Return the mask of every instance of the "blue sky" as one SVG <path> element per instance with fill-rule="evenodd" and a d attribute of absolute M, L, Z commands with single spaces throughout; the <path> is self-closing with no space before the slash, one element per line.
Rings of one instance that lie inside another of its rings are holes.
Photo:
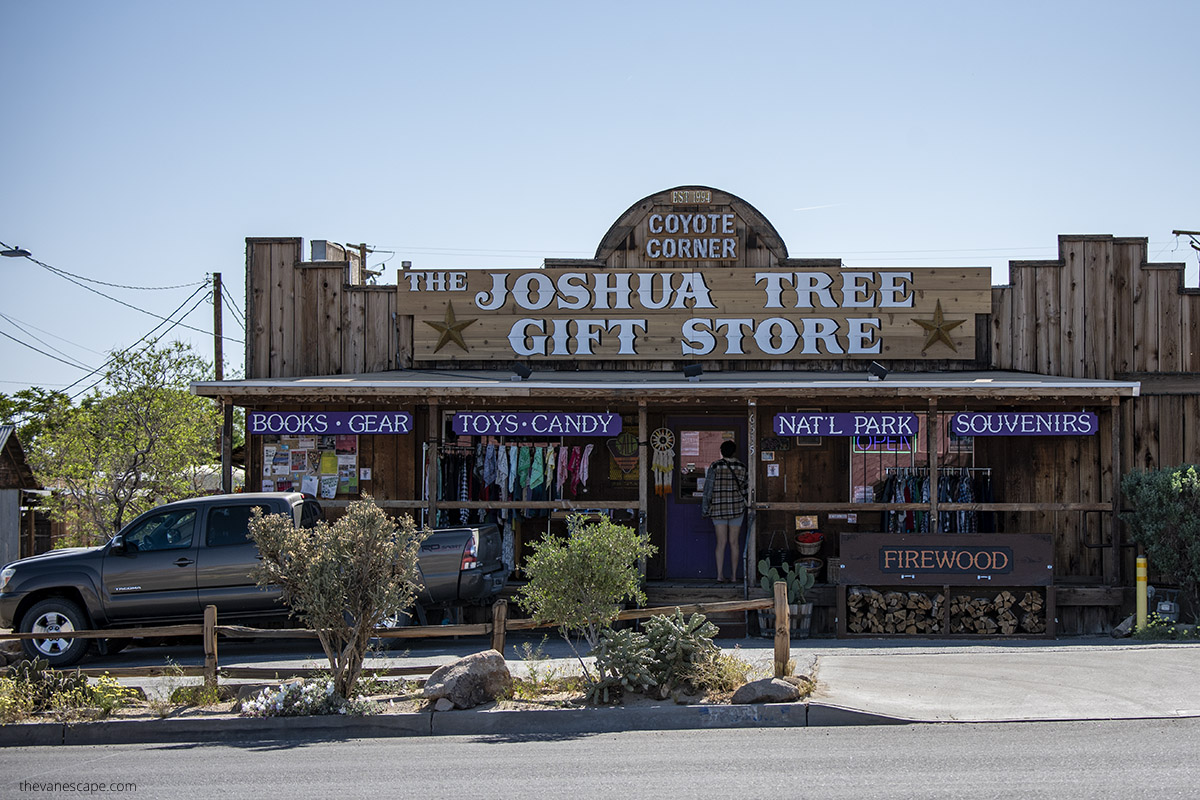
<path fill-rule="evenodd" d="M 1200 229 L 1196 32 L 1200 30 L 1200 2 L 830 3 L 590 3 L 23 2 L 0 0 L 0 88 L 6 119 L 0 131 L 0 240 L 75 276 L 130 286 L 190 285 L 220 271 L 232 302 L 244 309 L 244 238 L 253 235 L 368 243 L 382 251 L 388 283 L 403 258 L 420 268 L 533 267 L 545 257 L 590 257 L 611 223 L 637 199 L 677 184 L 711 185 L 738 194 L 772 220 L 794 257 L 839 257 L 852 266 L 989 266 L 1002 284 L 1008 259 L 1053 258 L 1061 232 L 1148 236 L 1153 260 L 1187 262 L 1195 283 L 1196 253 L 1172 229 Z M 28 345 L 91 368 L 146 334 L 160 320 L 94 294 L 24 259 L 0 259 L 0 392 L 69 386 L 88 372 L 33 351 Z M 133 306 L 167 317 L 196 287 L 148 292 L 87 284 Z M 211 336 L 177 327 L 172 331 L 211 357 Z M 212 307 L 201 303 L 185 323 L 211 332 Z M 228 366 L 241 366 L 241 344 L 226 344 Z M 226 334 L 243 337 L 230 311 Z"/>

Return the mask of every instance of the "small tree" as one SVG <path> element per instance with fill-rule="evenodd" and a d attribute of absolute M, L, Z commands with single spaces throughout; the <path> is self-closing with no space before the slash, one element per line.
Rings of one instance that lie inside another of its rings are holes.
<path fill-rule="evenodd" d="M 1144 547 L 1150 568 L 1165 580 L 1178 585 L 1182 591 L 1182 598 L 1194 619 L 1200 611 L 1200 496 L 1200 468 L 1196 465 L 1182 465 L 1153 471 L 1137 471 L 1126 474 L 1122 480 L 1122 490 L 1134 510 L 1122 513 L 1121 518 L 1128 528 L 1131 539 Z"/>
<path fill-rule="evenodd" d="M 192 477 L 197 466 L 212 463 L 216 457 L 213 434 L 219 418 L 211 401 L 191 394 L 188 383 L 208 377 L 210 366 L 184 343 L 175 342 L 114 354 L 104 375 L 103 387 L 93 391 L 75 407 L 61 394 L 25 398 L 44 407 L 44 416 L 27 452 L 30 463 L 42 484 L 61 489 L 45 502 L 54 516 L 73 530 L 72 543 L 87 544 L 106 541 L 131 518 L 159 504 L 197 493 Z"/>
<path fill-rule="evenodd" d="M 529 581 L 518 590 L 520 603 L 537 622 L 555 624 L 580 661 L 584 663 L 572 640 L 571 633 L 579 633 L 587 642 L 591 651 L 599 644 L 601 632 L 615 621 L 623 602 L 645 603 L 637 564 L 638 560 L 652 555 L 656 550 L 647 537 L 605 518 L 589 523 L 584 515 L 574 514 L 567 519 L 568 534 L 567 538 L 549 537 L 533 545 L 524 569 Z M 591 676 L 584 664 L 584 671 L 590 680 Z"/>
<path fill-rule="evenodd" d="M 254 575 L 260 586 L 276 585 L 282 588 L 284 602 L 311 628 L 316 630 L 333 674 L 335 692 L 345 700 L 352 697 L 374 629 L 386 617 L 411 606 L 420 587 L 417 561 L 420 545 L 430 532 L 419 530 L 410 516 L 401 517 L 398 524 L 368 497 L 350 504 L 345 515 L 330 525 L 322 521 L 313 529 L 297 529 L 290 516 L 283 514 L 264 516 L 257 509 L 250 525 L 250 535 L 263 557 Z"/>

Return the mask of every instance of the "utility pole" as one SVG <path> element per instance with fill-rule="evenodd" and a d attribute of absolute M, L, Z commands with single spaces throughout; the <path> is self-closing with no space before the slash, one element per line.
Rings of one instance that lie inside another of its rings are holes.
<path fill-rule="evenodd" d="M 221 458 L 221 491 L 227 494 L 232 492 L 232 442 L 233 408 L 232 403 L 223 399 L 220 401 L 223 417 L 219 443 Z M 224 380 L 223 357 L 223 309 L 221 273 L 213 273 L 214 338 L 214 361 L 215 377 L 218 382 Z"/>
<path fill-rule="evenodd" d="M 1174 230 L 1171 233 L 1176 236 L 1188 236 L 1191 240 L 1190 244 L 1193 249 L 1200 251 L 1200 231 Z"/>

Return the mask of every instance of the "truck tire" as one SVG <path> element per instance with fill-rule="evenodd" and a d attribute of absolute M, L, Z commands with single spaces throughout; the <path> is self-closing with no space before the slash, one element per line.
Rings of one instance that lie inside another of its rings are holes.
<path fill-rule="evenodd" d="M 81 638 L 65 639 L 52 638 L 54 633 L 89 630 L 90 620 L 77 604 L 64 598 L 55 597 L 43 600 L 33 605 L 22 617 L 20 631 L 24 633 L 46 633 L 51 638 L 22 640 L 23 650 L 29 658 L 45 660 L 52 667 L 58 668 L 70 666 L 82 659 L 90 645 L 89 640 Z"/>

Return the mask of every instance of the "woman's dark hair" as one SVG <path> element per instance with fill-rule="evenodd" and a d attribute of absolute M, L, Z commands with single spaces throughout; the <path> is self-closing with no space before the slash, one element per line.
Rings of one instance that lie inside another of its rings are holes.
<path fill-rule="evenodd" d="M 733 456 L 736 452 L 737 448 L 735 443 L 730 440 L 724 440 L 720 446 L 720 451 L 723 457 L 728 458 Z"/>

